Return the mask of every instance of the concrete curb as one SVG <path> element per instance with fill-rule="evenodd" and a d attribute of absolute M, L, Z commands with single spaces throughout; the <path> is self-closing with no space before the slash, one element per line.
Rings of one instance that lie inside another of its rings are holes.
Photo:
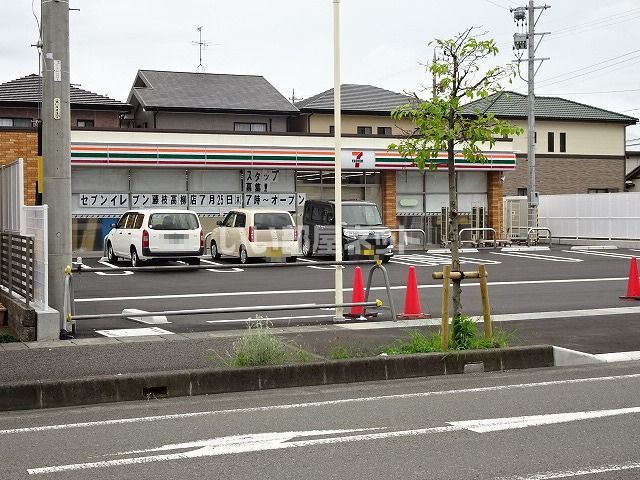
<path fill-rule="evenodd" d="M 378 357 L 238 369 L 208 369 L 101 376 L 55 381 L 22 382 L 0 385 L 0 411 L 61 407 L 156 398 L 188 396 L 318 385 L 349 383 L 464 373 L 465 365 L 482 363 L 485 371 L 494 371 L 554 366 L 553 346 L 528 346 L 495 349 Z"/>

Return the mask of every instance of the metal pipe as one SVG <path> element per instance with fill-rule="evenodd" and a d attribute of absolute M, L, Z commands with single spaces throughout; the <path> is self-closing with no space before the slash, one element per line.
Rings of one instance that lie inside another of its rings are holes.
<path fill-rule="evenodd" d="M 348 308 L 357 306 L 370 307 L 382 307 L 382 301 L 377 300 L 372 302 L 361 302 L 337 304 L 309 304 L 287 305 L 262 306 L 250 307 L 235 307 L 204 309 L 181 310 L 150 312 L 124 314 L 120 313 L 112 314 L 103 314 L 77 315 L 72 317 L 73 320 L 90 320 L 95 319 L 141 317 L 162 316 L 171 316 L 192 315 L 209 314 L 246 313 L 275 311 L 296 310 L 304 310 L 330 308 Z"/>
<path fill-rule="evenodd" d="M 474 232 L 489 231 L 493 232 L 493 239 L 489 240 L 482 240 L 485 241 L 493 241 L 495 247 L 497 243 L 497 238 L 496 229 L 489 227 L 475 227 L 471 228 L 464 228 L 459 231 L 459 237 L 462 238 L 462 233 L 467 231 Z M 474 240 L 464 240 L 464 241 L 460 239 L 460 243 L 464 243 L 475 242 Z"/>
<path fill-rule="evenodd" d="M 340 265 L 335 270 L 335 303 L 340 305 L 343 301 L 343 273 L 341 264 L 338 263 L 342 261 L 342 197 L 341 186 L 342 164 L 341 137 L 342 133 L 341 124 L 341 90 L 340 67 L 340 0 L 333 0 L 333 45 L 334 49 L 333 53 L 334 63 L 334 131 L 335 153 L 334 189 L 335 211 L 335 262 Z M 343 312 L 341 308 L 337 308 L 335 312 L 335 321 L 344 321 Z"/>
<path fill-rule="evenodd" d="M 321 266 L 369 265 L 375 264 L 377 260 L 347 260 L 338 262 L 332 261 L 326 261 L 310 263 L 275 263 L 253 264 L 235 264 L 213 265 L 177 265 L 155 266 L 130 267 L 126 268 L 120 267 L 99 267 L 95 268 L 91 267 L 83 266 L 81 262 L 76 266 L 72 268 L 72 271 L 77 273 L 90 272 L 138 271 L 145 272 L 174 271 L 188 271 L 213 269 L 218 270 L 230 270 L 238 268 L 246 269 L 257 268 L 287 268 L 298 267 Z"/>
<path fill-rule="evenodd" d="M 548 237 L 549 243 L 551 246 L 552 240 L 552 234 L 550 228 L 546 227 L 529 227 L 527 231 L 527 244 L 529 244 L 531 234 L 534 232 L 540 231 L 544 231 L 548 232 Z"/>
<path fill-rule="evenodd" d="M 425 247 L 426 243 L 426 233 L 424 230 L 420 229 L 390 229 L 390 232 L 405 233 L 405 246 L 406 244 L 406 238 L 407 240 L 406 234 L 411 232 L 420 233 L 422 234 L 422 244 L 423 248 Z"/>

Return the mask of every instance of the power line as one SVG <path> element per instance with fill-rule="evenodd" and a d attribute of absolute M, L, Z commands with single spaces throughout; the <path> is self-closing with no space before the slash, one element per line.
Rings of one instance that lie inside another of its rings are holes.
<path fill-rule="evenodd" d="M 635 59 L 634 57 L 635 61 L 628 63 L 626 63 L 633 59 L 628 59 L 598 68 L 591 71 L 572 76 L 568 78 L 545 83 L 544 87 L 547 87 L 551 85 L 555 85 L 560 83 L 564 83 L 570 81 L 574 81 L 578 78 L 587 76 L 591 76 L 603 70 L 608 70 L 605 74 L 609 72 L 619 70 L 640 63 L 640 59 Z M 616 65 L 621 65 L 615 68 L 610 68 Z"/>
<path fill-rule="evenodd" d="M 599 91 L 577 92 L 566 92 L 550 93 L 545 94 L 547 95 L 580 95 L 599 94 L 620 93 L 631 92 L 635 92 L 640 91 L 640 89 L 625 89 L 623 90 L 615 90 Z"/>
<path fill-rule="evenodd" d="M 546 82 L 550 80 L 566 76 L 575 73 L 590 69 L 590 68 L 594 67 L 631 55 L 640 53 L 640 49 L 638 49 L 633 51 L 617 56 L 605 59 L 599 62 L 592 64 L 573 70 L 544 79 L 540 80 L 540 82 Z"/>
<path fill-rule="evenodd" d="M 503 5 L 497 4 L 499 3 L 492 1 L 494 0 L 485 0 L 486 2 L 491 4 L 497 7 L 502 9 L 509 10 L 509 8 Z"/>
<path fill-rule="evenodd" d="M 577 30 L 585 28 L 591 28 L 600 24 L 608 22 L 617 20 L 625 16 L 630 13 L 640 11 L 640 7 L 636 7 L 638 8 L 634 8 L 594 20 L 570 26 L 556 30 L 554 36 L 566 35 L 568 33 Z"/>

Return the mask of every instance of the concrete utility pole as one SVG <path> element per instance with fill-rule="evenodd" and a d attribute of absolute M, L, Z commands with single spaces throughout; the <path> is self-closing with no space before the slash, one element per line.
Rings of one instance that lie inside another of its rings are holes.
<path fill-rule="evenodd" d="M 342 169 L 341 134 L 341 104 L 340 71 L 340 0 L 333 0 L 333 23 L 334 45 L 334 130 L 335 152 L 334 190 L 335 210 L 335 259 L 337 263 L 343 260 L 342 252 L 343 245 L 342 238 L 342 205 L 341 182 Z M 337 265 L 335 271 L 335 304 L 343 304 L 343 266 Z M 336 308 L 335 315 L 335 321 L 339 322 L 344 320 L 342 308 Z"/>
<path fill-rule="evenodd" d="M 514 35 L 514 51 L 527 49 L 528 74 L 527 78 L 528 90 L 528 136 L 527 149 L 528 171 L 528 186 L 527 190 L 528 200 L 528 228 L 537 228 L 537 209 L 539 201 L 535 178 L 535 104 L 534 81 L 537 71 L 534 67 L 536 61 L 542 62 L 549 58 L 535 58 L 535 53 L 539 45 L 535 45 L 535 35 L 544 36 L 550 32 L 535 33 L 535 26 L 542 12 L 551 6 L 545 5 L 536 7 L 533 0 L 529 0 L 528 7 L 518 7 L 510 10 L 514 15 L 514 19 L 517 25 L 521 27 L 526 23 L 528 32 L 519 32 Z M 541 10 L 540 14 L 536 20 L 535 16 L 535 10 Z M 517 61 L 519 63 L 523 60 L 519 57 Z"/>
<path fill-rule="evenodd" d="M 43 54 L 43 97 L 42 101 L 43 139 L 43 202 L 48 205 L 48 269 L 49 299 L 50 306 L 60 312 L 60 339 L 68 339 L 66 321 L 63 317 L 64 291 L 64 268 L 71 263 L 71 177 L 70 154 L 70 78 L 69 55 L 69 0 L 41 0 Z"/>

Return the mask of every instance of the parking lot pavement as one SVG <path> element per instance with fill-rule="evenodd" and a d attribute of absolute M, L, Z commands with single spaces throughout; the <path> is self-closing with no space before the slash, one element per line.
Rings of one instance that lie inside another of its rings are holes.
<path fill-rule="evenodd" d="M 222 270 L 216 267 L 235 263 L 234 259 L 224 259 L 215 262 L 203 257 L 203 266 L 210 267 L 195 271 L 177 271 L 137 272 L 128 271 L 124 262 L 107 272 L 93 272 L 89 269 L 109 265 L 104 259 L 85 259 L 83 273 L 74 275 L 76 313 L 119 313 L 125 308 L 133 308 L 151 312 L 182 309 L 290 305 L 304 303 L 333 303 L 334 268 L 317 263 L 327 258 L 300 259 L 296 267 L 270 268 L 261 263 L 256 267 L 237 267 Z M 573 250 L 565 246 L 554 246 L 550 250 L 484 249 L 476 252 L 467 250 L 461 255 L 463 271 L 475 270 L 480 262 L 488 266 L 492 313 L 499 316 L 518 314 L 523 318 L 573 318 L 585 309 L 606 309 L 597 318 L 624 313 L 618 309 L 637 305 L 618 299 L 625 291 L 630 258 L 640 252 L 629 250 Z M 406 252 L 399 254 L 385 266 L 389 274 L 393 301 L 399 313 L 403 310 L 408 267 L 416 266 L 422 310 L 434 317 L 439 317 L 441 284 L 431 279 L 431 273 L 450 263 L 450 255 L 442 250 L 428 252 Z M 181 333 L 237 328 L 256 315 L 235 313 L 223 315 L 196 315 L 168 317 L 169 323 L 157 326 L 167 331 Z M 261 314 L 277 326 L 302 325 L 333 322 L 333 310 L 312 309 L 301 311 L 274 311 Z M 148 326 L 126 319 L 78 320 L 77 331 L 80 337 L 104 335 L 95 332 L 105 330 L 133 329 Z M 463 282 L 463 309 L 470 315 L 480 315 L 479 287 L 474 280 Z M 374 277 L 371 299 L 380 298 L 385 304 L 389 304 L 379 271 Z M 350 301 L 354 266 L 344 268 L 345 301 Z M 382 310 L 374 321 L 384 322 L 391 320 L 389 310 Z M 370 266 L 362 265 L 365 283 Z"/>

